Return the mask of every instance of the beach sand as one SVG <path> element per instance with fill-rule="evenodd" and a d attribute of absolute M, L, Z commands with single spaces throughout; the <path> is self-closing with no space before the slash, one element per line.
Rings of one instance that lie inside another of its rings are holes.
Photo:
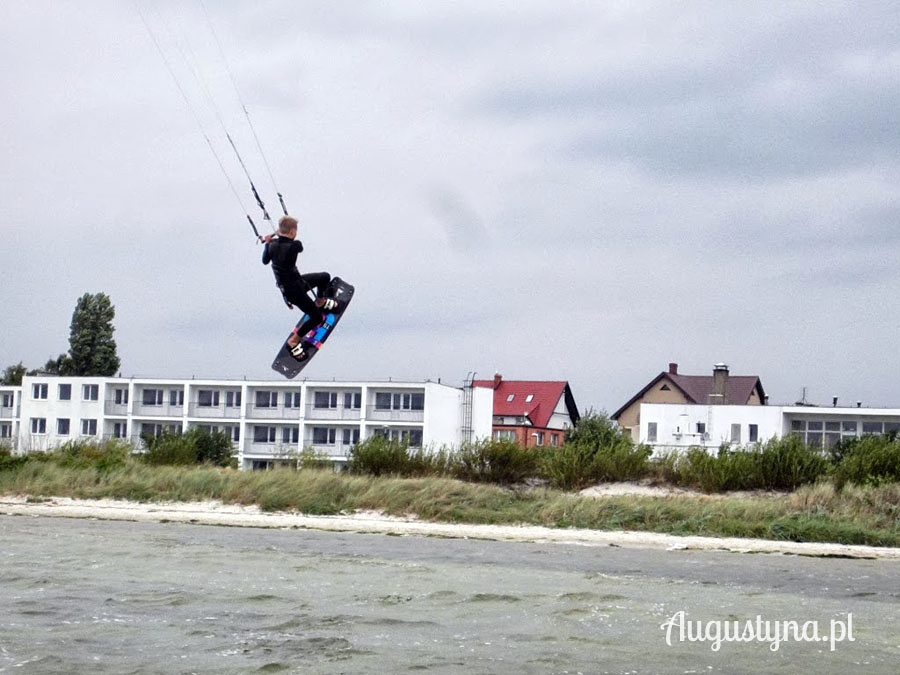
<path fill-rule="evenodd" d="M 592 546 L 610 546 L 678 550 L 721 550 L 745 553 L 777 553 L 829 557 L 900 559 L 900 548 L 695 536 L 678 536 L 635 531 L 606 531 L 526 525 L 486 525 L 422 521 L 414 517 L 396 517 L 377 512 L 359 512 L 330 516 L 314 516 L 290 512 L 263 512 L 257 507 L 215 502 L 143 503 L 106 499 L 51 498 L 36 500 L 21 496 L 0 495 L 0 515 L 81 518 L 150 522 L 171 522 L 238 527 L 277 528 L 298 528 L 315 530 L 532 542 Z M 611 488 L 617 494 L 628 493 L 622 488 Z"/>

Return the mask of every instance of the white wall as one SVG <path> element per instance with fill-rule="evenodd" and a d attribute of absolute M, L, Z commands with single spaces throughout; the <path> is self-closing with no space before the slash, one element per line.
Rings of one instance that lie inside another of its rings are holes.
<path fill-rule="evenodd" d="M 842 437 L 863 435 L 868 432 L 866 427 L 869 423 L 886 431 L 900 427 L 900 409 L 827 408 L 821 407 L 730 405 L 708 405 L 644 403 L 640 407 L 640 442 L 650 445 L 657 454 L 670 450 L 684 450 L 691 447 L 702 447 L 715 452 L 723 443 L 747 445 L 753 442 L 750 436 L 750 425 L 756 425 L 758 441 L 762 442 L 794 432 L 816 434 L 814 445 L 828 445 Z M 649 427 L 656 423 L 656 441 L 650 440 Z M 697 432 L 697 423 L 705 424 L 705 435 Z M 739 437 L 735 439 L 733 425 L 739 425 Z M 827 438 L 829 428 L 838 428 Z M 814 432 L 808 422 L 816 423 Z M 802 423 L 799 429 L 795 429 L 796 423 Z M 807 442 L 814 443 L 811 436 Z"/>
<path fill-rule="evenodd" d="M 187 380 L 140 378 L 98 378 L 26 376 L 23 381 L 21 407 L 12 423 L 18 423 L 18 447 L 24 452 L 45 450 L 75 438 L 82 438 L 82 419 L 97 419 L 97 438 L 109 437 L 116 422 L 127 424 L 129 441 L 138 440 L 143 423 L 161 424 L 166 428 L 186 429 L 193 426 L 238 427 L 240 439 L 236 447 L 241 465 L 247 465 L 255 459 L 275 459 L 286 451 L 300 450 L 310 444 L 313 427 L 334 428 L 340 434 L 345 429 L 358 429 L 360 441 L 366 439 L 378 428 L 404 432 L 420 430 L 423 446 L 458 447 L 462 439 L 462 389 L 430 382 L 295 382 L 227 380 Z M 424 394 L 424 410 L 374 411 L 376 392 Z M 475 395 L 473 402 L 473 426 L 476 437 L 490 436 L 493 400 L 490 389 L 485 395 Z M 317 390 L 339 393 L 338 408 L 333 411 L 312 410 L 312 393 Z M 254 426 L 276 427 L 275 443 L 261 444 L 252 442 Z M 220 391 L 218 406 L 197 407 L 197 395 L 200 390 Z M 266 408 L 255 407 L 256 391 L 276 392 L 276 405 Z M 145 389 L 162 390 L 163 398 L 161 405 L 143 405 L 142 393 Z M 352 411 L 344 410 L 343 393 L 360 392 L 361 408 Z M 241 392 L 241 407 L 226 407 L 225 391 Z M 84 384 L 97 384 L 97 401 L 83 401 Z M 127 389 L 129 396 L 128 405 L 114 405 L 115 389 Z M 46 432 L 31 434 L 31 418 L 46 419 Z M 56 433 L 59 418 L 70 419 L 70 432 L 66 437 Z M 284 405 L 284 395 L 298 391 L 301 396 L 298 407 Z M 298 430 L 298 439 L 285 445 L 282 438 L 282 429 Z M 71 400 L 63 401 L 59 397 L 59 384 L 71 385 Z M 170 405 L 170 391 L 183 392 L 183 405 Z M 33 388 L 36 384 L 47 388 L 47 399 L 33 397 Z M 346 456 L 347 445 L 325 451 L 339 459 Z"/>
<path fill-rule="evenodd" d="M 782 435 L 783 428 L 781 408 L 773 406 L 722 405 L 664 404 L 643 403 L 640 407 L 640 442 L 653 446 L 655 451 L 680 450 L 698 446 L 713 450 L 718 448 L 721 444 L 734 442 L 732 425 L 740 425 L 740 444 L 750 443 L 750 425 L 757 425 L 757 440 L 763 441 Z M 656 423 L 656 442 L 649 438 L 648 430 L 651 423 Z M 697 432 L 698 424 L 705 424 L 705 433 Z"/>

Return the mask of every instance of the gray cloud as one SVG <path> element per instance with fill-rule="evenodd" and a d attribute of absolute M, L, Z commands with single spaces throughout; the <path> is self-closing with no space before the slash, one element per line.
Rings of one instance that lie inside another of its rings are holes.
<path fill-rule="evenodd" d="M 357 297 L 334 340 L 310 368 L 309 377 L 461 380 L 470 370 L 516 378 L 568 378 L 582 406 L 613 410 L 671 360 L 685 372 L 706 372 L 717 360 L 761 377 L 773 400 L 794 400 L 801 386 L 893 405 L 899 367 L 889 359 L 897 293 L 898 148 L 893 119 L 900 104 L 895 10 L 892 4 L 594 3 L 531 0 L 515 4 L 466 1 L 434 6 L 353 1 L 305 4 L 274 0 L 257 3 L 206 3 L 280 188 L 301 225 L 303 271 L 327 270 L 357 285 Z M 6 7 L 0 33 L 1 82 L 7 102 L 0 125 L 0 163 L 4 338 L 0 345 L 0 367 L 23 360 L 32 367 L 65 349 L 74 301 L 84 292 L 105 291 L 117 306 L 117 335 L 125 374 L 269 377 L 272 353 L 298 317 L 283 306 L 245 220 L 244 209 L 262 224 L 219 125 L 200 99 L 197 110 L 241 198 L 236 200 L 130 3 L 101 2 L 78 7 L 38 1 Z M 226 123 L 273 215 L 278 209 L 274 191 L 198 6 L 167 1 L 148 13 L 164 37 L 169 30 L 188 36 Z"/>

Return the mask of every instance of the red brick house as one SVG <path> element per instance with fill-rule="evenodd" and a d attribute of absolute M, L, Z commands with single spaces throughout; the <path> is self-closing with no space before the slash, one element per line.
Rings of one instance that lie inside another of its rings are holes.
<path fill-rule="evenodd" d="M 512 439 L 524 447 L 545 446 L 562 446 L 566 429 L 575 426 L 580 416 L 568 383 L 564 381 L 506 381 L 498 373 L 493 380 L 474 380 L 473 386 L 494 389 L 493 412 L 493 438 L 498 439 Z"/>

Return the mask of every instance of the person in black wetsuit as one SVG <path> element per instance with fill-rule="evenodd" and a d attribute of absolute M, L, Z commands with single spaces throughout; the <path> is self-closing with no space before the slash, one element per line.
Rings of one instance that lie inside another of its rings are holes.
<path fill-rule="evenodd" d="M 297 268 L 297 255 L 303 251 L 303 245 L 297 238 L 298 221 L 293 217 L 286 215 L 280 219 L 278 231 L 260 238 L 264 245 L 262 257 L 263 264 L 271 264 L 275 275 L 276 283 L 289 307 L 296 306 L 309 317 L 292 335 L 288 342 L 291 349 L 296 348 L 305 334 L 322 323 L 325 319 L 324 311 L 332 311 L 337 305 L 337 301 L 323 296 L 331 280 L 330 273 L 324 272 L 301 274 Z M 307 293 L 314 288 L 316 299 L 312 300 Z"/>

